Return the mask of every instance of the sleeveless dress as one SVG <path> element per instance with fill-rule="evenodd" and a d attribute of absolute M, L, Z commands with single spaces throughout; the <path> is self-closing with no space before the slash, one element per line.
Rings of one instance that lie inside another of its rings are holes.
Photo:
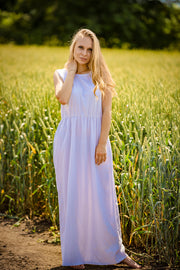
<path fill-rule="evenodd" d="M 53 151 L 53 155 L 58 195 L 60 223 L 60 230 L 62 261 L 63 266 L 86 264 L 105 265 L 115 264 L 125 259 L 127 255 L 121 238 L 120 220 L 114 181 L 112 153 L 109 136 L 107 142 L 107 157 L 106 161 L 97 166 L 95 162 L 95 150 L 100 136 L 101 128 L 102 109 L 101 98 L 101 91 L 97 88 L 95 97 L 93 90 L 94 86 L 90 73 L 86 74 L 75 74 L 71 96 L 68 104 L 61 106 L 61 120 L 55 133 Z M 67 69 L 57 69 L 58 73 L 64 81 L 67 74 Z"/>

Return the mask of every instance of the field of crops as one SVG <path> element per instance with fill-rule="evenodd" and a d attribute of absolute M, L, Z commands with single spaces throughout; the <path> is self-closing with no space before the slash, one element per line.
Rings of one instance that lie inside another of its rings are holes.
<path fill-rule="evenodd" d="M 117 195 L 121 218 L 122 233 L 124 242 L 127 247 L 135 247 L 148 256 L 172 264 L 177 264 L 179 257 L 178 248 L 179 242 L 179 217 L 180 199 L 179 195 L 180 165 L 180 72 L 180 52 L 103 49 L 103 53 L 117 86 L 117 97 L 113 98 L 111 131 L 109 135 L 113 152 L 114 172 Z M 0 211 L 10 215 L 21 215 L 28 214 L 31 218 L 35 215 L 40 215 L 52 220 L 53 224 L 58 226 L 58 205 L 53 158 L 53 143 L 54 135 L 60 119 L 60 105 L 55 97 L 53 81 L 53 74 L 56 69 L 63 67 L 68 55 L 68 48 L 4 45 L 0 45 L 0 158 Z"/>

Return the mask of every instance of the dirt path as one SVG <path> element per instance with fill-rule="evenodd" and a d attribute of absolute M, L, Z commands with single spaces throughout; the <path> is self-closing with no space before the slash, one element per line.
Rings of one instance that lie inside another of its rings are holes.
<path fill-rule="evenodd" d="M 73 268 L 60 266 L 62 265 L 61 257 L 61 250 L 59 240 L 59 232 L 52 230 L 51 225 L 47 221 L 43 221 L 38 219 L 33 221 L 26 218 L 19 222 L 17 220 L 5 218 L 0 215 L 0 270 L 13 270 L 20 269 L 33 270 L 37 269 L 50 270 L 67 270 Z M 107 269 L 116 270 L 131 269 L 122 265 L 124 264 L 118 264 L 120 265 L 103 266 L 87 265 L 85 269 L 92 269 L 96 270 L 101 269 Z M 148 266 L 147 267 L 143 267 L 143 269 L 171 269 L 169 268 L 156 268 Z"/>
<path fill-rule="evenodd" d="M 61 267 L 61 250 L 60 245 L 54 245 L 47 242 L 54 241 L 53 233 L 49 231 L 49 224 L 41 222 L 33 222 L 27 219 L 22 221 L 18 227 L 18 224 L 14 225 L 17 221 L 16 220 L 4 219 L 0 218 L 0 229 L 0 269 L 6 270 L 17 269 L 64 269 Z"/>

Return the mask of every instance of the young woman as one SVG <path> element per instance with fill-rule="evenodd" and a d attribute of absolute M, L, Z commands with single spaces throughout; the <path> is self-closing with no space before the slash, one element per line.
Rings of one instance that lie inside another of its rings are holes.
<path fill-rule="evenodd" d="M 70 266 L 76 269 L 85 269 L 84 264 L 107 265 L 123 262 L 134 268 L 140 268 L 140 266 L 129 257 L 125 252 L 125 248 L 122 242 L 119 215 L 113 173 L 113 164 L 111 146 L 109 139 L 109 133 L 111 122 L 111 111 L 112 97 L 115 92 L 114 89 L 115 85 L 101 52 L 99 42 L 95 34 L 91 31 L 87 29 L 81 29 L 74 36 L 70 48 L 70 55 L 64 69 L 57 69 L 54 74 L 54 81 L 56 97 L 61 104 L 61 120 L 56 132 L 54 139 L 54 162 L 59 203 L 61 248 L 63 266 Z"/>

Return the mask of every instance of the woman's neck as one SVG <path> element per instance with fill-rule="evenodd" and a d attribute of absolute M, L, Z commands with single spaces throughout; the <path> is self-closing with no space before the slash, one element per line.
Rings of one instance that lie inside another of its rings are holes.
<path fill-rule="evenodd" d="M 80 74 L 84 73 L 88 73 L 89 69 L 87 65 L 78 65 L 77 69 L 77 73 Z"/>

